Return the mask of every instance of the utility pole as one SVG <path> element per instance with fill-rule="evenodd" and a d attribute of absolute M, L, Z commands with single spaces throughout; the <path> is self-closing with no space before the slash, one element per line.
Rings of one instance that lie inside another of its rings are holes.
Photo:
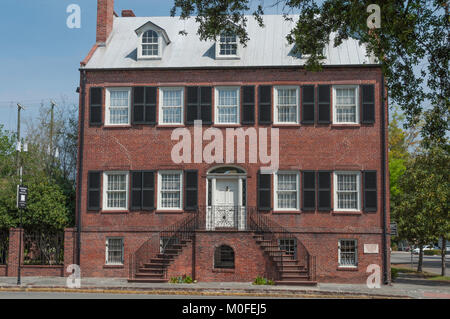
<path fill-rule="evenodd" d="M 20 181 L 19 184 L 20 185 L 22 184 L 22 170 L 20 154 L 21 152 L 20 127 L 20 122 L 21 116 L 20 118 L 21 111 L 22 109 L 26 109 L 19 103 L 17 104 L 18 108 L 17 133 L 17 144 L 16 148 L 17 152 L 17 160 L 16 158 L 19 178 Z M 23 235 L 22 228 L 22 211 L 20 206 L 18 204 L 18 208 L 20 224 L 19 229 L 20 233 L 19 240 L 19 247 L 18 266 L 18 270 L 17 285 L 21 285 L 21 267 L 20 267 L 22 255 L 22 239 Z M 19 196 L 19 190 L 20 186 L 19 186 L 18 187 L 18 192 L 17 196 Z"/>

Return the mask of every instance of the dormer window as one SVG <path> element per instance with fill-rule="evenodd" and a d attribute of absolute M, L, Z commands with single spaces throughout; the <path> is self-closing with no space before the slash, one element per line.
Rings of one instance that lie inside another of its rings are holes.
<path fill-rule="evenodd" d="M 235 34 L 231 33 L 226 33 L 224 32 L 220 34 L 219 40 L 216 44 L 216 57 L 219 58 L 239 58 L 238 53 L 238 38 Z"/>
<path fill-rule="evenodd" d="M 142 36 L 142 56 L 145 57 L 158 57 L 159 55 L 159 38 L 158 34 L 154 31 L 153 30 L 149 30 L 145 32 L 144 32 Z"/>
<path fill-rule="evenodd" d="M 161 59 L 163 55 L 164 49 L 170 44 L 170 40 L 165 30 L 149 21 L 137 29 L 135 31 L 138 37 L 137 50 L 137 59 Z"/>

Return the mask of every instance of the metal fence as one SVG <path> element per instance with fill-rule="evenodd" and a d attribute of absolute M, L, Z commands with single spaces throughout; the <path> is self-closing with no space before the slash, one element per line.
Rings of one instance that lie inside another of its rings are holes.
<path fill-rule="evenodd" d="M 7 264 L 8 251 L 9 243 L 9 230 L 7 229 L 0 229 L 0 265 L 4 265 Z"/>
<path fill-rule="evenodd" d="M 24 265 L 61 265 L 64 261 L 64 232 L 47 231 L 25 230 L 24 233 Z"/>

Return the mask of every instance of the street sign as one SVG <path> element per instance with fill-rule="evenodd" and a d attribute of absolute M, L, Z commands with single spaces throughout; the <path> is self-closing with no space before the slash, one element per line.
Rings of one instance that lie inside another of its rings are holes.
<path fill-rule="evenodd" d="M 17 208 L 21 208 L 22 209 L 26 208 L 27 203 L 28 189 L 26 186 L 22 186 L 18 185 L 17 188 Z"/>
<path fill-rule="evenodd" d="M 397 224 L 398 223 L 394 222 L 390 224 L 390 232 L 391 236 L 398 236 L 397 225 Z"/>

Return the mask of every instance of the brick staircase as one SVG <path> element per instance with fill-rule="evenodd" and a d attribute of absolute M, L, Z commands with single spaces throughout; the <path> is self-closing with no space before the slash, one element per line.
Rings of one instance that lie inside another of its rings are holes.
<path fill-rule="evenodd" d="M 278 245 L 271 240 L 265 240 L 263 235 L 257 234 L 253 236 L 253 237 L 272 262 L 277 270 L 279 278 L 275 280 L 275 284 L 280 285 L 316 285 L 317 281 L 310 280 L 309 270 L 305 266 L 300 264 L 298 260 L 291 255 L 287 254 L 286 250 L 281 250 Z"/>
<path fill-rule="evenodd" d="M 249 228 L 254 231 L 254 238 L 256 242 L 261 248 L 272 263 L 276 272 L 275 284 L 280 285 L 317 285 L 315 277 L 316 257 L 309 254 L 306 248 L 295 235 L 276 223 L 271 218 L 260 213 L 256 210 L 249 210 Z M 292 254 L 288 254 L 286 250 L 280 249 L 279 243 L 279 239 L 295 239 L 297 243 L 298 247 L 296 256 L 301 256 L 301 260 L 297 257 L 295 258 Z"/>
<path fill-rule="evenodd" d="M 178 256 L 182 251 L 191 241 L 190 239 L 183 239 L 178 243 L 174 244 L 170 244 L 164 249 L 164 253 L 159 253 L 154 256 L 140 266 L 137 271 L 134 275 L 134 278 L 131 278 L 127 281 L 131 282 L 148 283 L 161 283 L 168 282 L 168 279 L 166 275 L 167 270 L 170 265 Z"/>

